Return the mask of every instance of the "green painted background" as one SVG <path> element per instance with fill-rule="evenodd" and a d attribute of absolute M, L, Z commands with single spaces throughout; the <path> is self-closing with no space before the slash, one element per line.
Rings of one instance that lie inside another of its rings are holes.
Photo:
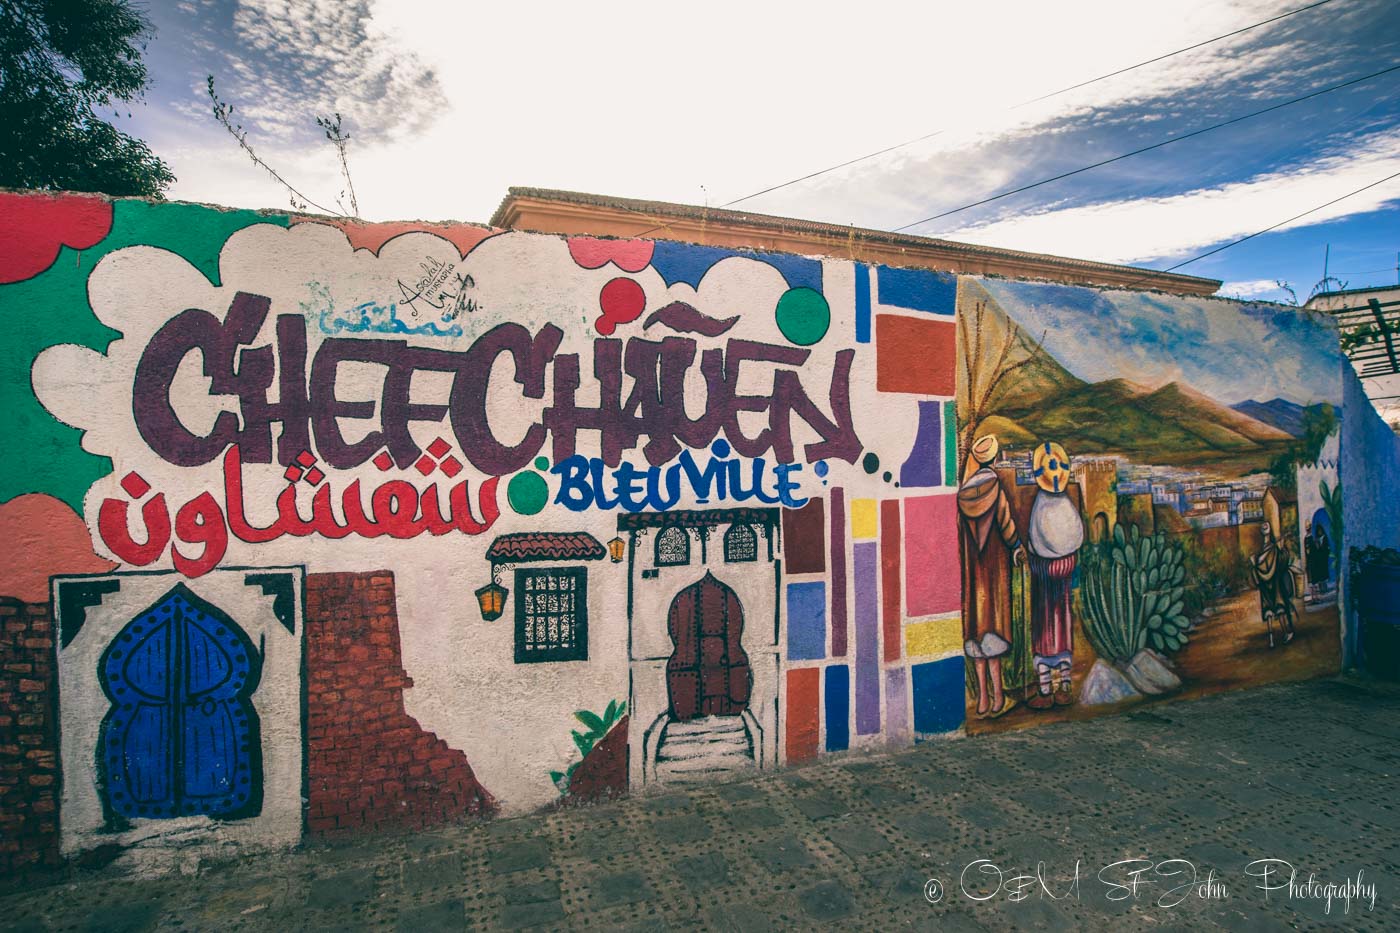
<path fill-rule="evenodd" d="M 0 439 L 5 453 L 0 459 L 0 503 L 26 493 L 46 493 L 61 499 L 81 515 L 83 496 L 92 483 L 113 470 L 110 459 L 89 454 L 80 448 L 81 432 L 57 421 L 40 404 L 32 391 L 30 370 L 35 357 L 46 347 L 72 343 L 104 352 L 118 333 L 99 322 L 88 302 L 86 280 L 101 259 L 114 250 L 133 245 L 147 245 L 168 250 L 190 262 L 214 284 L 219 286 L 218 259 L 223 244 L 234 231 L 261 222 L 287 227 L 288 216 L 217 210 L 194 205 L 121 200 L 115 202 L 112 230 L 104 240 L 85 251 L 63 247 L 53 265 L 29 280 L 0 286 L 0 310 L 8 325 L 0 344 Z"/>

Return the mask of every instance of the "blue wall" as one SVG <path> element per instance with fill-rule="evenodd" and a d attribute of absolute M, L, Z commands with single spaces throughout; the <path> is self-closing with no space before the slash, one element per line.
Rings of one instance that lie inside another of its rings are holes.
<path fill-rule="evenodd" d="M 1348 366 L 1346 371 L 1342 433 L 1340 478 L 1343 492 L 1344 539 L 1342 580 L 1349 580 L 1351 548 L 1371 546 L 1400 548 L 1400 440 L 1374 409 L 1354 371 Z M 1354 612 L 1347 607 L 1343 645 L 1345 666 L 1358 664 L 1358 621 Z"/>

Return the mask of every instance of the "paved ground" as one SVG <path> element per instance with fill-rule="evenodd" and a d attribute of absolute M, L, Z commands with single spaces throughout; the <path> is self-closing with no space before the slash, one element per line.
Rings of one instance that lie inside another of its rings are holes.
<path fill-rule="evenodd" d="M 0 898 L 0 926 L 38 930 L 463 928 L 700 929 L 758 930 L 829 925 L 854 928 L 1199 930 L 1319 928 L 1400 929 L 1400 687 L 1333 679 L 1158 706 L 1134 714 L 1007 735 L 931 743 L 893 755 L 850 757 L 707 789 L 636 798 L 610 805 L 305 851 L 255 862 L 202 866 L 197 876 L 138 881 L 106 871 L 76 875 L 64 883 Z M 1190 860 L 1202 882 L 1213 868 L 1215 883 L 1167 892 L 1192 877 L 1185 861 L 1159 867 L 1186 871 L 1169 880 L 1148 870 L 1135 898 L 1109 900 L 1109 882 L 1126 885 L 1132 865 L 1109 866 L 1129 858 Z M 1245 866 L 1265 858 L 1286 860 L 1298 869 L 1297 888 L 1264 893 Z M 1308 896 L 1359 874 L 1376 892 L 1349 905 Z M 1015 875 L 1034 872 L 1039 861 L 1055 901 L 1032 881 L 1025 897 L 1014 901 Z M 1078 893 L 1069 887 L 1078 862 Z"/>

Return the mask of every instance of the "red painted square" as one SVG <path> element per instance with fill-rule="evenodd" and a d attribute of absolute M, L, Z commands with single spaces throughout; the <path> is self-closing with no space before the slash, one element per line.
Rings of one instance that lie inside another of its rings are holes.
<path fill-rule="evenodd" d="M 427 476 L 433 471 L 436 466 L 436 462 L 429 456 L 423 454 L 414 464 L 414 468 L 418 470 L 423 476 Z"/>
<path fill-rule="evenodd" d="M 134 499 L 139 499 L 145 495 L 150 490 L 150 486 L 138 473 L 130 472 L 122 479 L 120 484 L 124 491 Z"/>
<path fill-rule="evenodd" d="M 463 469 L 463 465 L 458 459 L 453 456 L 449 456 L 440 463 L 440 470 L 450 478 L 455 477 Z"/>
<path fill-rule="evenodd" d="M 311 467 L 316 461 L 315 456 L 309 451 L 303 450 L 296 459 L 303 467 Z"/>
<path fill-rule="evenodd" d="M 373 458 L 372 463 L 381 471 L 388 471 L 394 465 L 394 461 L 387 451 L 383 451 Z"/>
<path fill-rule="evenodd" d="M 956 326 L 950 322 L 883 314 L 876 317 L 876 334 L 877 389 L 882 392 L 951 396 L 955 395 L 956 351 Z"/>
<path fill-rule="evenodd" d="M 427 452 L 435 458 L 440 459 L 451 450 L 451 445 L 439 437 L 432 442 L 427 449 Z"/>
<path fill-rule="evenodd" d="M 813 759 L 817 755 L 820 739 L 819 715 L 820 699 L 820 668 L 800 668 L 789 670 L 787 675 L 786 722 L 786 755 L 789 763 Z"/>
<path fill-rule="evenodd" d="M 320 484 L 325 477 L 323 473 L 317 468 L 313 468 L 306 473 L 304 478 L 306 482 L 314 486 Z"/>
<path fill-rule="evenodd" d="M 885 500 L 880 503 L 880 545 L 882 620 L 884 648 L 883 657 L 886 662 L 897 661 L 902 653 L 902 626 L 900 576 L 901 560 L 900 507 L 899 500 Z"/>
<path fill-rule="evenodd" d="M 961 606 L 961 569 L 958 546 L 958 514 L 955 494 L 913 497 L 904 501 L 904 545 L 906 600 L 909 616 L 918 616 L 957 611 Z"/>
<path fill-rule="evenodd" d="M 294 465 L 288 467 L 283 476 L 290 482 L 295 482 L 300 479 L 302 475 L 302 470 L 298 467 Z"/>

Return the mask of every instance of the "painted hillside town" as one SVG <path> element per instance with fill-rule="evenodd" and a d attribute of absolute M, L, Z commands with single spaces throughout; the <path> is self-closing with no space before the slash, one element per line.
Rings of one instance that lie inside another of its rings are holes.
<path fill-rule="evenodd" d="M 1049 719 L 1078 718 L 1151 698 L 1223 690 L 1261 678 L 1309 678 L 1340 664 L 1336 599 L 1340 562 L 1331 542 L 1341 522 L 1338 440 L 1343 414 L 1336 371 L 1315 360 L 1318 380 L 1292 388 L 1304 398 L 1222 403 L 1182 379 L 1152 382 L 1154 368 L 1230 390 L 1231 370 L 1218 381 L 1207 353 L 1179 359 L 1168 347 L 1140 368 L 1126 371 L 1103 362 L 1121 335 L 1156 328 L 1159 315 L 1186 316 L 1210 308 L 1206 301 L 1155 299 L 1046 286 L 966 283 L 960 286 L 967 379 L 960 400 L 965 435 L 974 437 L 960 489 L 966 584 L 988 608 L 987 618 L 963 616 L 969 667 L 969 728 L 1006 728 Z M 1112 313 L 1118 331 L 1050 338 L 1075 310 Z M 1238 339 L 1279 312 L 1245 308 Z M 1057 345 L 1090 377 L 1082 379 L 1053 356 Z M 1002 373 L 1012 373 L 1022 391 L 1003 390 Z M 1007 307 L 1023 311 L 1025 324 L 1012 319 Z"/>
<path fill-rule="evenodd" d="M 0 61 L 0 914 L 13 930 L 892 930 L 1388 929 L 1400 898 L 1400 814 L 1389 801 L 1400 752 L 1400 284 L 1396 232 L 1400 11 L 1348 0 L 1204 3 L 1136 11 L 1132 29 L 1086 4 L 870 9 L 838 22 L 802 11 L 351 2 L 7 0 Z M 998 35 L 994 62 L 985 44 L 927 39 Z M 719 58 L 740 68 L 665 67 Z"/>

